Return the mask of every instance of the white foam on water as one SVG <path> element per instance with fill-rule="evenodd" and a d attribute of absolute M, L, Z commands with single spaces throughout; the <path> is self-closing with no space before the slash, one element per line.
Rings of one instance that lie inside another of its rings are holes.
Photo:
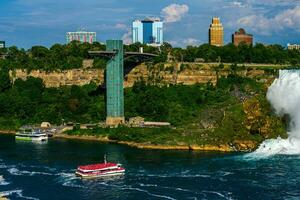
<path fill-rule="evenodd" d="M 269 88 L 267 94 L 267 98 L 278 115 L 281 116 L 288 115 L 290 119 L 289 129 L 288 136 L 289 135 L 288 139 L 283 139 L 279 137 L 276 139 L 270 139 L 263 142 L 255 152 L 246 155 L 246 158 L 251 159 L 258 159 L 280 154 L 283 155 L 300 155 L 300 70 L 293 71 L 285 70 L 281 70 L 278 78 L 273 83 Z"/>
<path fill-rule="evenodd" d="M 13 175 L 17 176 L 22 175 L 18 169 L 16 168 L 9 168 L 7 171 L 12 175 Z"/>
<path fill-rule="evenodd" d="M 182 175 L 176 176 L 174 177 L 185 178 L 195 178 L 199 177 L 203 178 L 207 178 L 212 177 L 210 175 L 200 174 L 192 174 L 188 175 Z"/>
<path fill-rule="evenodd" d="M 84 186 L 76 183 L 79 179 L 74 173 L 69 173 L 64 172 L 56 174 L 59 176 L 58 182 L 62 184 L 62 185 L 66 187 L 81 188 L 88 188 Z"/>
<path fill-rule="evenodd" d="M 224 199 L 233 200 L 233 198 L 229 196 L 232 194 L 228 192 L 227 195 L 222 194 L 221 192 L 213 191 L 201 191 L 205 193 L 217 195 L 219 197 L 223 198 Z"/>
<path fill-rule="evenodd" d="M 21 190 L 11 190 L 9 191 L 4 191 L 0 192 L 0 197 L 7 197 L 11 196 L 15 194 L 17 195 L 17 197 L 30 200 L 40 200 L 37 198 L 25 196 L 23 195 L 23 191 Z"/>
<path fill-rule="evenodd" d="M 144 187 L 156 187 L 162 189 L 167 189 L 179 191 L 188 192 L 193 192 L 193 191 L 186 189 L 181 188 L 173 187 L 160 186 L 156 184 L 146 184 L 140 183 L 139 186 Z"/>
<path fill-rule="evenodd" d="M 0 169 L 4 169 L 8 167 L 4 164 L 0 164 Z"/>
<path fill-rule="evenodd" d="M 135 174 L 135 176 L 148 177 L 166 178 L 199 178 L 197 177 L 203 178 L 207 178 L 211 177 L 210 175 L 206 174 L 192 174 L 180 173 L 177 173 L 173 174 Z"/>
<path fill-rule="evenodd" d="M 184 170 L 186 171 L 182 171 L 181 174 L 189 174 L 190 172 L 190 170 Z"/>
<path fill-rule="evenodd" d="M 11 184 L 5 180 L 3 176 L 0 175 L 0 186 L 3 186 Z"/>
<path fill-rule="evenodd" d="M 112 184 L 105 182 L 101 182 L 100 184 L 107 187 L 113 187 L 122 190 L 129 190 L 134 191 L 141 192 L 145 193 L 150 196 L 162 199 L 176 200 L 176 199 L 169 196 L 156 194 L 152 193 L 147 190 L 131 186 L 132 185 L 120 185 Z M 164 188 L 154 184 L 146 184 L 140 183 L 139 186 L 144 187 L 155 187 Z M 172 188 L 167 188 L 170 189 Z M 173 187 L 172 189 L 174 189 Z"/>
<path fill-rule="evenodd" d="M 169 196 L 154 194 L 149 192 L 149 191 L 138 188 L 135 188 L 129 187 L 127 188 L 122 188 L 125 190 L 132 190 L 142 192 L 148 194 L 150 196 L 159 198 L 163 199 L 176 200 L 176 199 Z"/>
<path fill-rule="evenodd" d="M 1 163 L 0 165 L 0 169 L 4 169 L 16 167 L 15 165 L 6 165 L 5 163 Z"/>
<path fill-rule="evenodd" d="M 50 167 L 46 166 L 31 165 L 30 166 L 22 165 L 22 164 L 18 166 L 25 167 L 26 167 L 34 169 L 44 169 L 48 171 L 53 172 L 57 171 L 57 169 L 55 168 Z"/>
<path fill-rule="evenodd" d="M 53 174 L 45 172 L 32 171 L 20 170 L 15 167 L 11 167 L 13 168 L 9 168 L 7 171 L 12 175 L 18 176 L 25 175 L 29 176 L 42 175 L 49 175 L 47 176 L 53 175 Z"/>
<path fill-rule="evenodd" d="M 156 184 L 146 184 L 140 183 L 139 185 L 143 187 L 158 187 L 158 185 Z"/>

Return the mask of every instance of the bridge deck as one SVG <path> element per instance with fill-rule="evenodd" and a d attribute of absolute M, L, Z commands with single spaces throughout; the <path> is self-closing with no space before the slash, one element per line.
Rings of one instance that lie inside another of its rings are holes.
<path fill-rule="evenodd" d="M 116 54 L 118 52 L 116 51 L 88 51 L 88 53 L 92 56 L 112 56 Z M 149 53 L 131 52 L 125 52 L 124 55 L 127 56 L 136 56 L 151 57 L 155 57 L 159 55 L 155 54 Z"/>

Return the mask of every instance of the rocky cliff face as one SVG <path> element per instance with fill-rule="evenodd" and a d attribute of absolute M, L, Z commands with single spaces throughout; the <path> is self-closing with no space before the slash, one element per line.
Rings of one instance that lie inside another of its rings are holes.
<path fill-rule="evenodd" d="M 160 84 L 177 84 L 192 85 L 198 83 L 206 83 L 211 82 L 212 84 L 216 84 L 218 77 L 225 76 L 232 72 L 228 66 L 226 66 L 222 69 L 216 69 L 217 65 L 209 64 L 181 63 L 174 63 L 172 64 L 166 64 L 148 65 L 142 64 L 132 69 L 124 78 L 124 87 L 132 87 L 137 80 L 144 79 L 146 82 Z M 100 85 L 104 83 L 104 69 L 96 69 L 90 68 L 92 64 L 93 60 L 85 60 L 83 69 L 74 69 L 62 71 L 46 72 L 47 71 L 34 70 L 29 72 L 25 70 L 17 70 L 9 72 L 13 81 L 19 78 L 24 80 L 29 76 L 31 76 L 43 79 L 46 87 L 58 87 L 66 85 L 84 85 L 93 82 Z M 257 80 L 266 82 L 275 79 L 274 75 L 270 74 L 263 70 L 258 69 L 251 67 L 234 72 L 240 75 L 257 79 Z"/>
<path fill-rule="evenodd" d="M 68 85 L 77 85 L 81 86 L 87 84 L 88 84 L 93 81 L 94 82 L 100 85 L 105 83 L 104 82 L 104 72 L 103 70 L 95 69 L 74 69 L 70 70 L 55 72 L 49 72 L 37 70 L 34 70 L 29 72 L 25 70 L 18 70 L 12 71 L 10 72 L 10 76 L 13 81 L 19 78 L 24 80 L 28 78 L 27 77 L 31 76 L 33 77 L 40 78 L 43 80 L 46 87 L 58 87 Z"/>

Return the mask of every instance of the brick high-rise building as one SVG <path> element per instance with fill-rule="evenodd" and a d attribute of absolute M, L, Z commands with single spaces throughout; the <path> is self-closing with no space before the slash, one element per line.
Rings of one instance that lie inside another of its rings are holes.
<path fill-rule="evenodd" d="M 239 30 L 232 35 L 232 43 L 236 46 L 237 46 L 241 43 L 243 42 L 244 43 L 248 45 L 253 45 L 253 35 L 249 34 L 247 34 L 245 30 L 241 28 Z"/>
<path fill-rule="evenodd" d="M 215 16 L 212 20 L 212 22 L 209 29 L 209 43 L 210 45 L 219 46 L 219 47 L 224 45 L 224 30 L 222 24 L 220 20 L 220 18 L 216 17 Z"/>

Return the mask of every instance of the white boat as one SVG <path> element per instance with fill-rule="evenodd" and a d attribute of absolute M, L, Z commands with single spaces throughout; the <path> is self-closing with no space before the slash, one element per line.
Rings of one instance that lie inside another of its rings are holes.
<path fill-rule="evenodd" d="M 40 129 L 26 128 L 21 128 L 15 135 L 16 140 L 34 141 L 44 141 L 48 140 L 47 134 L 42 132 L 41 131 Z"/>
<path fill-rule="evenodd" d="M 81 177 L 82 178 L 88 178 L 107 177 L 124 175 L 125 171 L 125 170 L 121 165 L 121 164 L 106 162 L 106 157 L 104 157 L 104 163 L 96 164 L 81 166 L 78 167 L 76 173 L 75 172 L 76 175 Z"/>

